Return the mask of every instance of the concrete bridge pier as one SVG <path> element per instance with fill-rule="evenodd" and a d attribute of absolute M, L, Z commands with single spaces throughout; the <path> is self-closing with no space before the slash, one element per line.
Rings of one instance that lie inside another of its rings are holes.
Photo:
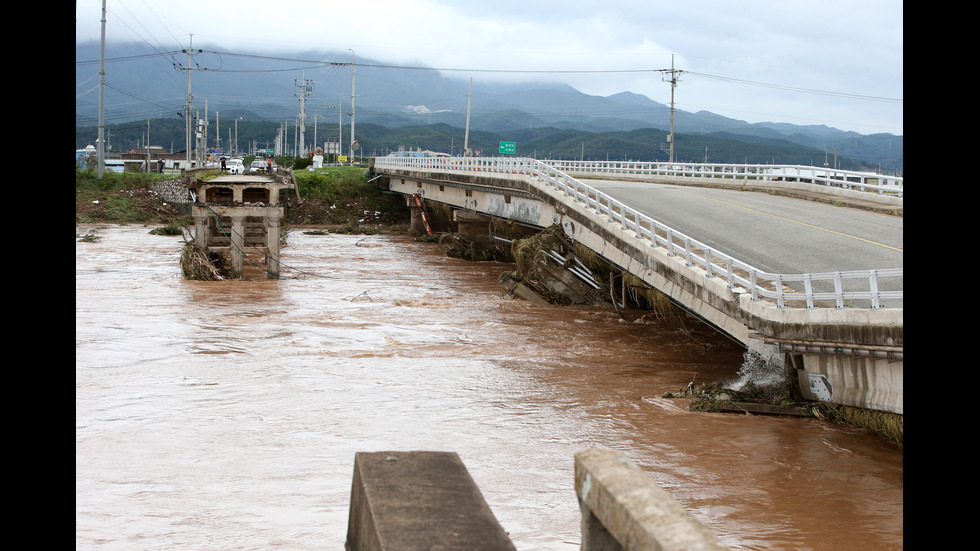
<path fill-rule="evenodd" d="M 206 180 L 198 180 L 190 171 L 181 178 L 194 201 L 192 211 L 195 221 L 195 245 L 210 254 L 217 254 L 228 263 L 228 276 L 235 278 L 243 278 L 247 253 L 253 256 L 264 255 L 265 271 L 268 278 L 278 278 L 280 269 L 279 257 L 281 242 L 280 232 L 281 220 L 285 214 L 284 191 L 297 189 L 291 171 L 273 177 L 258 175 L 225 175 Z"/>
<path fill-rule="evenodd" d="M 457 209 L 453 211 L 453 216 L 454 220 L 458 225 L 458 232 L 469 237 L 476 238 L 487 238 L 490 234 L 490 217 L 473 211 Z"/>
<path fill-rule="evenodd" d="M 263 223 L 266 235 L 266 250 L 265 255 L 267 276 L 270 278 L 278 278 L 280 269 L 279 257 L 280 253 L 280 218 L 271 216 L 263 219 Z"/>
<path fill-rule="evenodd" d="M 231 252 L 230 256 L 231 262 L 231 266 L 230 273 L 233 278 L 238 278 L 242 277 L 244 269 L 244 260 L 243 255 L 239 252 L 244 251 L 245 219 L 245 214 L 230 214 L 231 220 Z"/>
<path fill-rule="evenodd" d="M 431 228 L 427 214 L 424 205 L 424 199 L 416 195 L 406 195 L 407 206 L 410 208 L 410 230 L 420 234 L 425 234 L 430 233 Z"/>
<path fill-rule="evenodd" d="M 410 210 L 410 230 L 414 232 L 423 234 L 427 233 L 426 222 L 423 216 L 422 208 L 417 205 L 412 197 L 407 197 L 407 204 Z"/>

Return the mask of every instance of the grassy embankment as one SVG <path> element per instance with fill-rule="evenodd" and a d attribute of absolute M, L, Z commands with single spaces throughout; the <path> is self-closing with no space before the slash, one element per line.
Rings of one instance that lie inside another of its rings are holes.
<path fill-rule="evenodd" d="M 327 226 L 332 230 L 350 233 L 367 233 L 378 232 L 385 228 L 397 231 L 407 230 L 409 217 L 404 198 L 386 194 L 377 185 L 367 183 L 365 167 L 338 167 L 334 166 L 312 172 L 304 170 L 295 173 L 302 204 L 297 205 L 294 198 L 285 218 L 286 225 Z M 166 174 L 118 173 L 105 172 L 101 180 L 93 170 L 76 171 L 76 224 L 142 224 L 180 227 L 193 224 L 192 217 L 179 215 L 176 210 L 151 191 L 151 184 L 155 181 L 170 179 L 175 176 Z"/>

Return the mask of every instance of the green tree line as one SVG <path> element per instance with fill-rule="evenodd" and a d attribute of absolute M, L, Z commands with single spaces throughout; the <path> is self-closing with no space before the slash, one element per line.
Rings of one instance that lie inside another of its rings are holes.
<path fill-rule="evenodd" d="M 503 133 L 470 130 L 469 147 L 485 156 L 498 156 L 500 141 L 517 142 L 517 156 L 527 156 L 541 159 L 596 160 L 669 161 L 668 131 L 654 128 L 617 132 L 591 132 L 553 128 L 539 128 Z M 784 140 L 677 133 L 674 142 L 675 161 L 683 162 L 822 165 L 827 160 L 827 152 L 794 144 Z M 464 129 L 442 124 L 419 126 L 388 127 L 370 123 L 356 125 L 356 137 L 359 144 L 357 156 L 382 156 L 403 149 L 410 150 L 421 149 L 460 155 L 466 138 Z M 270 149 L 280 125 L 276 123 L 239 121 L 237 125 L 237 151 L 247 154 L 255 149 Z M 182 119 L 154 119 L 149 122 L 149 143 L 172 153 L 185 151 L 185 127 Z M 126 151 L 142 147 L 146 142 L 147 122 L 134 122 L 106 126 L 107 142 L 111 151 Z M 348 154 L 349 127 L 338 129 L 338 124 L 323 123 L 316 126 L 306 125 L 304 143 L 308 150 L 327 141 L 336 141 L 343 131 L 344 144 L 342 154 Z M 208 147 L 229 151 L 236 141 L 236 131 L 233 122 L 221 126 L 213 125 Z M 97 129 L 93 127 L 76 128 L 76 150 L 96 142 Z M 874 168 L 870 163 L 851 158 L 841 158 L 836 161 L 842 169 L 865 170 Z M 286 148 L 292 153 L 296 146 L 296 128 L 287 127 Z"/>

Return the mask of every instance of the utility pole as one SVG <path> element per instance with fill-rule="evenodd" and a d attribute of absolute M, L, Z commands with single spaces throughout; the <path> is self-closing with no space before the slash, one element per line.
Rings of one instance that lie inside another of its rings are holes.
<path fill-rule="evenodd" d="M 664 80 L 671 83 L 671 93 L 670 108 L 671 112 L 670 117 L 670 133 L 668 138 L 669 144 L 669 154 L 670 162 L 674 163 L 674 115 L 675 107 L 674 96 L 675 90 L 678 80 L 678 75 L 684 72 L 683 71 L 674 69 L 674 56 L 672 53 L 672 58 L 671 69 L 667 70 L 659 70 L 663 73 L 669 73 L 671 78 Z"/>
<path fill-rule="evenodd" d="M 99 78 L 100 76 L 98 103 L 99 103 L 98 124 L 97 155 L 97 178 L 102 179 L 104 174 L 105 160 L 105 149 L 104 136 L 105 132 L 104 113 L 104 97 L 105 75 L 104 63 L 105 53 L 106 10 L 106 0 L 103 0 L 102 5 L 101 33 L 100 62 Z"/>
<path fill-rule="evenodd" d="M 318 145 L 317 139 L 318 139 L 317 129 L 318 123 L 318 119 L 325 117 L 315 114 L 312 118 L 314 121 L 314 143 L 313 150 L 315 150 Z"/>
<path fill-rule="evenodd" d="M 466 125 L 464 137 L 463 156 L 470 157 L 471 153 L 468 147 L 468 143 L 470 120 L 470 113 L 472 93 L 472 76 L 470 79 L 469 88 L 466 121 Z"/>
<path fill-rule="evenodd" d="M 297 79 L 294 81 L 299 88 L 300 113 L 299 114 L 300 126 L 298 147 L 301 154 L 305 153 L 305 121 L 306 117 L 305 110 L 305 102 L 307 97 L 312 93 L 313 85 L 313 81 L 306 79 L 304 73 L 302 79 Z"/>
<path fill-rule="evenodd" d="M 202 166 L 206 165 L 207 160 L 209 156 L 208 145 L 208 128 L 209 124 L 208 105 L 208 100 L 205 100 L 204 119 L 203 118 L 202 131 L 200 137 L 198 159 L 200 163 L 202 160 L 201 154 L 203 149 L 204 162 L 200 165 Z"/>
<path fill-rule="evenodd" d="M 192 122 L 193 115 L 192 100 L 193 102 L 192 89 L 192 78 L 193 64 L 192 57 L 194 53 L 192 46 L 193 35 L 191 33 L 190 38 L 190 46 L 186 51 L 188 55 L 188 66 L 179 68 L 188 72 L 188 87 L 187 102 L 185 112 L 185 130 L 186 140 L 185 144 L 186 160 L 189 167 L 191 160 L 191 149 L 192 151 L 191 139 L 195 129 Z"/>
<path fill-rule="evenodd" d="M 353 50 L 351 48 L 352 56 L 352 88 L 351 97 L 352 103 L 350 117 L 351 115 L 351 132 L 350 155 L 350 161 L 353 165 L 354 153 L 357 147 L 355 136 L 355 67 L 355 55 Z"/>
<path fill-rule="evenodd" d="M 193 156 L 196 160 L 199 166 L 203 166 L 201 155 L 201 137 L 203 134 L 203 127 L 204 121 L 201 117 L 199 109 L 195 114 L 194 142 L 193 146 L 194 152 Z"/>

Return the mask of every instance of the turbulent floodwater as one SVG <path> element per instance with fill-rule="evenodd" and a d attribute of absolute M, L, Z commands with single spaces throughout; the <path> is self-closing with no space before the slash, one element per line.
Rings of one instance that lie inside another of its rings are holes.
<path fill-rule="evenodd" d="M 97 242 L 76 241 L 76 549 L 315 550 L 344 549 L 354 456 L 357 451 L 428 450 L 457 452 L 519 550 L 576 550 L 580 544 L 579 511 L 574 493 L 574 453 L 598 445 L 623 452 L 733 549 L 777 550 L 901 549 L 903 545 L 903 451 L 861 431 L 809 419 L 696 413 L 661 395 L 688 385 L 737 376 L 743 352 L 723 336 L 694 323 L 684 332 L 649 320 L 628 324 L 605 308 L 541 306 L 501 296 L 498 277 L 509 265 L 447 259 L 438 246 L 390 236 L 315 236 L 292 230 L 282 254 L 282 279 L 210 282 L 185 281 L 179 273 L 181 238 L 153 236 L 142 226 L 96 227 Z"/>

